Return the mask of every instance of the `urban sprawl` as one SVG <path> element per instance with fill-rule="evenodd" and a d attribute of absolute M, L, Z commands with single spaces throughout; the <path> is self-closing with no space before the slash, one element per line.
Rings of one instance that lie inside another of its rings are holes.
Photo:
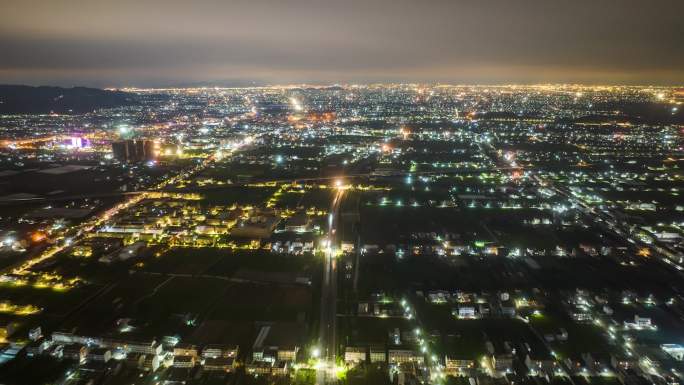
<path fill-rule="evenodd" d="M 682 114 L 684 89 L 662 87 L 551 85 L 527 86 L 456 86 L 401 84 L 237 88 L 125 89 L 137 103 L 83 114 L 0 115 L 0 383 L 107 384 L 449 384 L 678 385 L 684 383 L 684 129 Z"/>

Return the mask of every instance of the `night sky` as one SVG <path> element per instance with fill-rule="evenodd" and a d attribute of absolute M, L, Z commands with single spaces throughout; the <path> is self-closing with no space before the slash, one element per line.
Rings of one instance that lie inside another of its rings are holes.
<path fill-rule="evenodd" d="M 0 83 L 105 86 L 158 86 L 208 84 L 224 85 L 310 83 L 417 81 L 454 83 L 530 83 L 563 82 L 648 84 L 684 84 L 684 0 L 446 0 L 184 0 L 0 0 Z"/>

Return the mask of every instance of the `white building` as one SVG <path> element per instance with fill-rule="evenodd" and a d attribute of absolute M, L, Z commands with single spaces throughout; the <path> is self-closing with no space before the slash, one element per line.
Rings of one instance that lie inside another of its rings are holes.
<path fill-rule="evenodd" d="M 474 306 L 459 306 L 458 309 L 458 318 L 461 319 L 473 319 L 477 317 L 477 314 Z"/>
<path fill-rule="evenodd" d="M 366 361 L 366 347 L 359 347 L 347 346 L 345 349 L 345 363 L 350 364 L 356 364 L 361 363 Z"/>

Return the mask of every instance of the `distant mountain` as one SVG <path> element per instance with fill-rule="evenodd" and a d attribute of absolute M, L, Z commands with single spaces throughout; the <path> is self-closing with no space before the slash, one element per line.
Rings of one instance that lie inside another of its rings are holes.
<path fill-rule="evenodd" d="M 81 113 L 90 112 L 97 109 L 118 107 L 137 104 L 136 95 L 124 92 L 82 87 L 67 88 L 43 86 L 37 87 L 18 85 L 0 85 L 0 114 L 49 113 Z"/>

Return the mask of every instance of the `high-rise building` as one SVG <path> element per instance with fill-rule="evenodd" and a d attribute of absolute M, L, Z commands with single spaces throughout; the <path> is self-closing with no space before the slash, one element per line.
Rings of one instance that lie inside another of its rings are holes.
<path fill-rule="evenodd" d="M 126 143 L 125 141 L 120 141 L 116 142 L 112 142 L 112 149 L 113 157 L 118 160 L 123 161 L 127 161 L 128 159 L 128 152 L 127 148 Z"/>
<path fill-rule="evenodd" d="M 145 141 L 141 140 L 136 140 L 135 142 L 136 156 L 136 161 L 146 160 L 145 147 Z"/>
<path fill-rule="evenodd" d="M 127 157 L 124 161 L 134 163 L 139 160 L 138 157 L 137 148 L 136 144 L 134 140 L 126 140 L 125 142 L 127 150 Z"/>
<path fill-rule="evenodd" d="M 144 155 L 146 160 L 151 160 L 155 158 L 155 149 L 154 142 L 150 140 L 146 140 L 145 142 L 144 140 Z"/>
<path fill-rule="evenodd" d="M 114 158 L 120 161 L 130 163 L 134 163 L 154 159 L 154 143 L 149 140 L 123 140 L 125 141 L 112 142 L 112 150 Z"/>

